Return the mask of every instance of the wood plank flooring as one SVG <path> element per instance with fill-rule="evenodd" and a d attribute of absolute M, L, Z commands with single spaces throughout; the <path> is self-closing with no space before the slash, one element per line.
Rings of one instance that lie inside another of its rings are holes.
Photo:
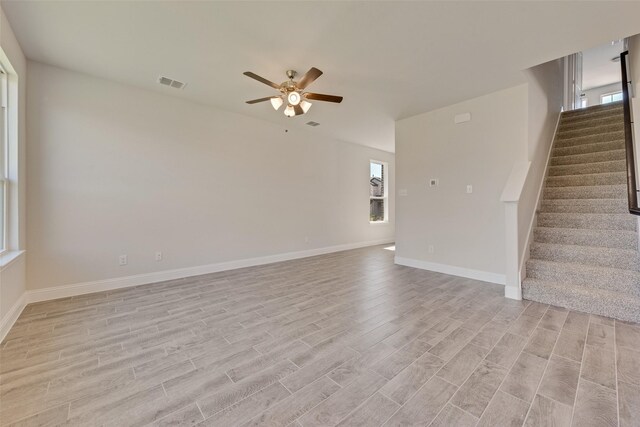
<path fill-rule="evenodd" d="M 0 347 L 0 424 L 27 426 L 81 425 L 86 426 L 194 425 L 229 426 L 521 426 L 640 426 L 640 326 L 526 301 L 506 300 L 501 286 L 394 265 L 392 253 L 381 246 L 28 305 Z"/>

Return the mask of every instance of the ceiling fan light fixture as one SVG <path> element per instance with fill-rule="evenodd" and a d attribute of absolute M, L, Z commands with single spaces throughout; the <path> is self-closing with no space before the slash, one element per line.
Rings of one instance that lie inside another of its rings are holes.
<path fill-rule="evenodd" d="M 301 101 L 301 96 L 299 95 L 301 94 L 296 91 L 292 91 L 287 95 L 287 99 L 289 104 L 294 106 L 298 105 Z"/>
<path fill-rule="evenodd" d="M 313 104 L 307 101 L 304 100 L 300 102 L 300 105 L 303 110 L 304 114 L 305 113 L 309 110 L 312 105 Z"/>
<path fill-rule="evenodd" d="M 284 102 L 282 98 L 280 97 L 274 97 L 270 99 L 270 101 L 273 107 L 276 111 L 282 106 Z"/>
<path fill-rule="evenodd" d="M 290 117 L 292 117 L 296 115 L 294 109 L 292 105 L 288 105 L 285 109 L 284 112 L 285 116 Z"/>

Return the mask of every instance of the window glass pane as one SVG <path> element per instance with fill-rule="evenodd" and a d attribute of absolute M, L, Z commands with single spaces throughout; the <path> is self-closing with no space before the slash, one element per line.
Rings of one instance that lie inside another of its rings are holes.
<path fill-rule="evenodd" d="M 383 165 L 378 163 L 370 162 L 370 197 L 384 197 L 384 176 Z"/>
<path fill-rule="evenodd" d="M 611 103 L 611 95 L 603 95 L 601 98 L 601 104 Z"/>
<path fill-rule="evenodd" d="M 384 199 L 370 199 L 370 221 L 384 221 Z"/>
<path fill-rule="evenodd" d="M 622 94 L 621 92 L 612 95 L 612 101 L 614 102 L 623 100 L 622 99 Z"/>

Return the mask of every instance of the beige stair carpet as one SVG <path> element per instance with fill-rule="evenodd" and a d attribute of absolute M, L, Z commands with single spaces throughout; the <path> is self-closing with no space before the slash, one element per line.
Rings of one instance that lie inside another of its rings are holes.
<path fill-rule="evenodd" d="M 541 205 L 526 267 L 527 276 L 522 285 L 525 299 L 562 306 L 572 309 L 640 323 L 640 254 L 638 250 L 638 218 L 628 213 L 622 103 L 616 103 L 562 113 L 551 157 Z"/>

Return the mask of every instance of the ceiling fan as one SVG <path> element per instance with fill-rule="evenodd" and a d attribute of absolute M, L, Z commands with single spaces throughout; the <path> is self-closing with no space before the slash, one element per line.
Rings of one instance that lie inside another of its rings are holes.
<path fill-rule="evenodd" d="M 253 104 L 268 101 L 270 101 L 276 111 L 286 102 L 287 106 L 283 112 L 288 118 L 306 113 L 312 105 L 308 100 L 313 100 L 340 103 L 344 97 L 308 92 L 304 92 L 305 88 L 323 74 L 319 69 L 313 67 L 298 81 L 293 81 L 297 73 L 293 70 L 288 70 L 286 73 L 289 80 L 279 84 L 274 83 L 254 73 L 248 71 L 243 74 L 260 82 L 280 91 L 281 95 L 261 98 L 247 101 L 247 104 Z"/>

